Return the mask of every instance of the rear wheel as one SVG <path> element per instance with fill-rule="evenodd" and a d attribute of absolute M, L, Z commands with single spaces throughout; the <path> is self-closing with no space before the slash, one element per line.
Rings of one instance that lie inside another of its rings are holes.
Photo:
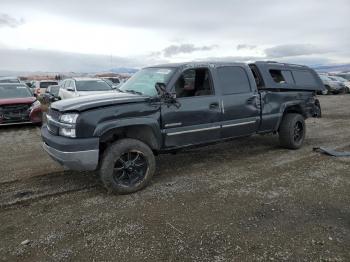
<path fill-rule="evenodd" d="M 141 141 L 133 139 L 123 139 L 114 143 L 108 148 L 106 150 L 104 154 L 99 172 L 102 181 L 105 187 L 111 192 L 121 194 L 127 194 L 135 192 L 145 187 L 151 179 L 155 171 L 155 158 L 151 149 Z"/>
<path fill-rule="evenodd" d="M 321 107 L 319 103 L 316 103 L 315 105 L 315 109 L 313 117 L 317 118 L 321 118 L 322 116 L 322 112 Z"/>
<path fill-rule="evenodd" d="M 291 149 L 297 149 L 301 147 L 303 143 L 305 138 L 306 130 L 304 118 L 302 115 L 295 113 L 291 113 L 284 115 L 284 116 L 280 125 L 279 130 L 279 139 L 281 146 Z"/>

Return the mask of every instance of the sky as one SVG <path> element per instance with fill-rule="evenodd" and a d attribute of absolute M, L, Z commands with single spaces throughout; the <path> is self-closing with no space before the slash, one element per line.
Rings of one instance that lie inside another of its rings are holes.
<path fill-rule="evenodd" d="M 85 72 L 102 71 L 118 67 L 130 67 L 139 68 L 160 63 L 207 60 L 249 62 L 259 60 L 268 60 L 297 63 L 309 65 L 321 65 L 350 63 L 350 0 L 295 0 L 291 1 L 269 0 L 221 0 L 217 1 L 199 0 L 135 0 L 131 1 L 109 0 L 69 0 L 0 0 L 0 70 L 19 71 L 32 71 Z"/>

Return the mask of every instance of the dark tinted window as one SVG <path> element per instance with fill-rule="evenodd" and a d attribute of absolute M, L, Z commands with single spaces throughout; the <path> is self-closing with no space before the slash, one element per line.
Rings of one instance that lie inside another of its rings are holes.
<path fill-rule="evenodd" d="M 296 84 L 300 86 L 317 86 L 316 80 L 315 79 L 312 73 L 307 71 L 293 71 L 293 74 Z"/>
<path fill-rule="evenodd" d="M 229 66 L 225 67 L 220 67 L 217 71 L 221 88 L 223 93 L 225 94 L 246 93 L 250 92 L 251 90 L 249 80 L 247 75 L 244 69 L 240 67 L 234 66 Z"/>
<path fill-rule="evenodd" d="M 202 96 L 212 95 L 214 94 L 212 86 L 212 82 L 210 73 L 208 69 L 204 68 L 200 68 L 196 69 L 190 69 L 183 72 L 177 81 L 175 85 L 176 96 L 179 98 L 183 97 Z"/>
<path fill-rule="evenodd" d="M 40 88 L 42 88 L 46 89 L 48 86 L 53 85 L 57 85 L 57 82 L 46 81 L 48 82 L 44 81 L 46 82 L 40 82 Z"/>

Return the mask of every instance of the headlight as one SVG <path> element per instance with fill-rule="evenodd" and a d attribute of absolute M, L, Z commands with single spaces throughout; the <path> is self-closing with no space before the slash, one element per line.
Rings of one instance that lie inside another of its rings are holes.
<path fill-rule="evenodd" d="M 65 114 L 61 115 L 60 120 L 61 122 L 71 124 L 75 124 L 77 119 L 79 115 L 77 114 L 71 113 L 73 114 Z"/>
<path fill-rule="evenodd" d="M 70 113 L 66 114 L 62 114 L 59 119 L 63 126 L 62 125 L 59 129 L 59 135 L 72 138 L 76 137 L 76 131 L 75 126 L 77 119 L 79 115 L 76 113 Z"/>
<path fill-rule="evenodd" d="M 59 128 L 59 135 L 67 137 L 72 137 L 72 138 L 76 137 L 76 132 L 75 128 Z"/>

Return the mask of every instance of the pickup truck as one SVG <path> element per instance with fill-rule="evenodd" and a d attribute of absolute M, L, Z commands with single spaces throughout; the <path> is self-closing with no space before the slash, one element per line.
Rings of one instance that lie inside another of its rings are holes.
<path fill-rule="evenodd" d="M 258 134 L 272 133 L 278 134 L 281 146 L 290 149 L 297 149 L 302 146 L 306 133 L 305 119 L 314 115 L 319 104 L 315 96 L 316 92 L 324 90 L 322 82 L 317 74 L 311 69 L 305 66 L 268 62 L 256 62 L 251 64 L 237 63 L 195 63 L 169 64 L 145 68 L 139 71 L 119 88 L 119 92 L 81 97 L 52 103 L 47 115 L 47 124 L 42 127 L 43 147 L 50 156 L 68 169 L 77 170 L 97 170 L 104 185 L 111 192 L 121 194 L 131 193 L 146 187 L 156 169 L 155 155 L 162 153 L 175 152 L 180 149 L 208 144 Z"/>

